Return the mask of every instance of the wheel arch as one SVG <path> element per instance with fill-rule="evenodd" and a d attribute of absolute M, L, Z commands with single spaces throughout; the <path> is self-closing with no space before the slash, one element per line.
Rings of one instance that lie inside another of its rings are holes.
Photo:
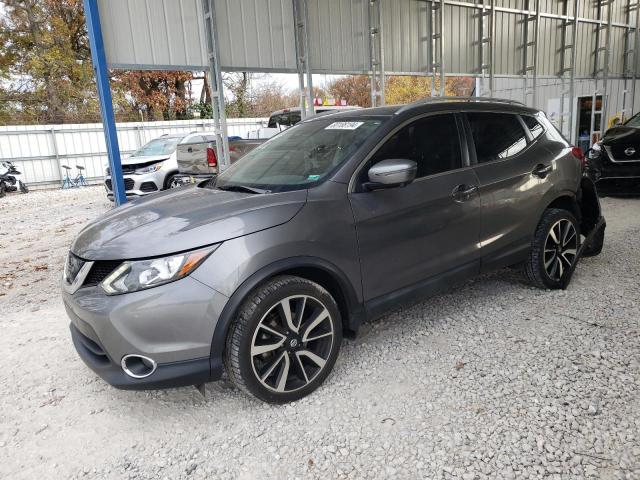
<path fill-rule="evenodd" d="M 563 192 L 562 194 L 558 196 L 552 201 L 548 204 L 544 210 L 555 208 L 566 210 L 572 213 L 580 223 L 581 215 L 581 210 L 575 194 L 567 192 Z"/>
<path fill-rule="evenodd" d="M 165 190 L 169 189 L 169 181 L 171 177 L 179 173 L 179 169 L 173 169 L 169 171 L 168 171 L 165 176 L 163 182 L 163 190 Z"/>
<path fill-rule="evenodd" d="M 328 261 L 315 257 L 295 257 L 278 261 L 261 268 L 242 283 L 230 297 L 218 319 L 213 334 L 210 354 L 212 378 L 219 378 L 222 372 L 222 361 L 227 333 L 236 314 L 247 295 L 258 286 L 277 276 L 286 275 L 294 275 L 317 283 L 327 290 L 335 299 L 342 317 L 343 327 L 343 336 L 354 337 L 364 317 L 362 302 L 345 274 L 337 267 Z"/>

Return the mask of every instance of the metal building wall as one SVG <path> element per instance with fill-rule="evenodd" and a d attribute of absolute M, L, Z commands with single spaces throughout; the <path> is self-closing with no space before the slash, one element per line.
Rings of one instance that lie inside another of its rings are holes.
<path fill-rule="evenodd" d="M 85 175 L 90 183 L 101 183 L 104 176 L 104 167 L 107 162 L 107 156 L 102 124 L 90 124 L 38 125 L 0 126 L 0 161 L 7 160 L 14 162 L 19 170 L 24 174 L 24 180 L 30 187 L 41 188 L 49 188 L 59 186 L 64 172 L 61 166 L 66 164 L 72 168 L 71 176 L 75 175 L 75 165 L 85 166 Z M 117 129 L 119 144 L 123 155 L 129 154 L 151 140 L 165 134 L 181 133 L 186 134 L 198 131 L 213 131 L 213 120 L 185 120 L 183 121 L 139 122 L 118 123 Z M 228 119 L 228 135 L 246 136 L 249 131 L 266 126 L 267 118 Z"/>
<path fill-rule="evenodd" d="M 193 70 L 203 69 L 208 65 L 205 48 L 202 18 L 203 14 L 200 0 L 98 0 L 102 30 L 108 64 L 113 68 L 136 69 L 152 68 L 156 69 Z"/>
<path fill-rule="evenodd" d="M 221 66 L 225 70 L 238 70 L 296 72 L 293 11 L 292 0 L 215 0 Z"/>
<path fill-rule="evenodd" d="M 538 81 L 538 91 L 536 108 L 549 112 L 550 102 L 557 101 L 561 97 L 562 91 L 562 83 L 556 78 L 543 78 Z M 519 101 L 523 101 L 523 83 L 521 79 L 515 78 L 503 78 L 497 77 L 494 97 L 509 99 Z M 608 120 L 612 117 L 621 115 L 623 108 L 622 102 L 624 87 L 624 80 L 620 79 L 610 79 L 608 86 Z M 575 95 L 574 102 L 579 97 L 591 97 L 595 89 L 595 81 L 592 79 L 577 79 L 575 86 Z M 640 95 L 637 95 L 634 102 L 633 111 L 636 112 L 640 110 Z M 640 80 L 636 80 L 636 89 L 640 92 Z M 568 125 L 563 133 L 569 137 Z"/>
<path fill-rule="evenodd" d="M 310 41 L 310 63 L 312 71 L 320 73 L 359 73 L 368 71 L 370 67 L 369 53 L 368 8 L 368 0 L 307 0 Z"/>

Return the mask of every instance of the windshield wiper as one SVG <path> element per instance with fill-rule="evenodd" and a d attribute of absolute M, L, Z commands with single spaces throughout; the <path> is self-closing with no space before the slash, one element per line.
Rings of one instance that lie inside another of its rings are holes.
<path fill-rule="evenodd" d="M 241 185 L 229 185 L 225 186 L 217 186 L 216 188 L 221 190 L 228 191 L 243 192 L 247 193 L 260 194 L 264 194 L 269 193 L 272 191 Z"/>

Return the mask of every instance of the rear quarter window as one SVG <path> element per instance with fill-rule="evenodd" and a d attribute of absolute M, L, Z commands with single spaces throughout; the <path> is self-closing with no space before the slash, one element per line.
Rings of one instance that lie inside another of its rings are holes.
<path fill-rule="evenodd" d="M 537 138 L 544 132 L 543 126 L 539 123 L 535 117 L 527 115 L 520 116 L 521 117 L 535 140 Z"/>

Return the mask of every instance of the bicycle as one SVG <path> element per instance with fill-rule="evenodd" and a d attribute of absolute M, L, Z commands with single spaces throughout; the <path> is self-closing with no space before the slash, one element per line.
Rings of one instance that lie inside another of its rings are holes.
<path fill-rule="evenodd" d="M 61 189 L 78 188 L 84 186 L 88 186 L 85 178 L 83 174 L 84 167 L 76 165 L 78 172 L 75 178 L 71 179 L 69 175 L 70 169 L 72 168 L 66 165 L 61 165 L 66 171 L 62 181 Z"/>

